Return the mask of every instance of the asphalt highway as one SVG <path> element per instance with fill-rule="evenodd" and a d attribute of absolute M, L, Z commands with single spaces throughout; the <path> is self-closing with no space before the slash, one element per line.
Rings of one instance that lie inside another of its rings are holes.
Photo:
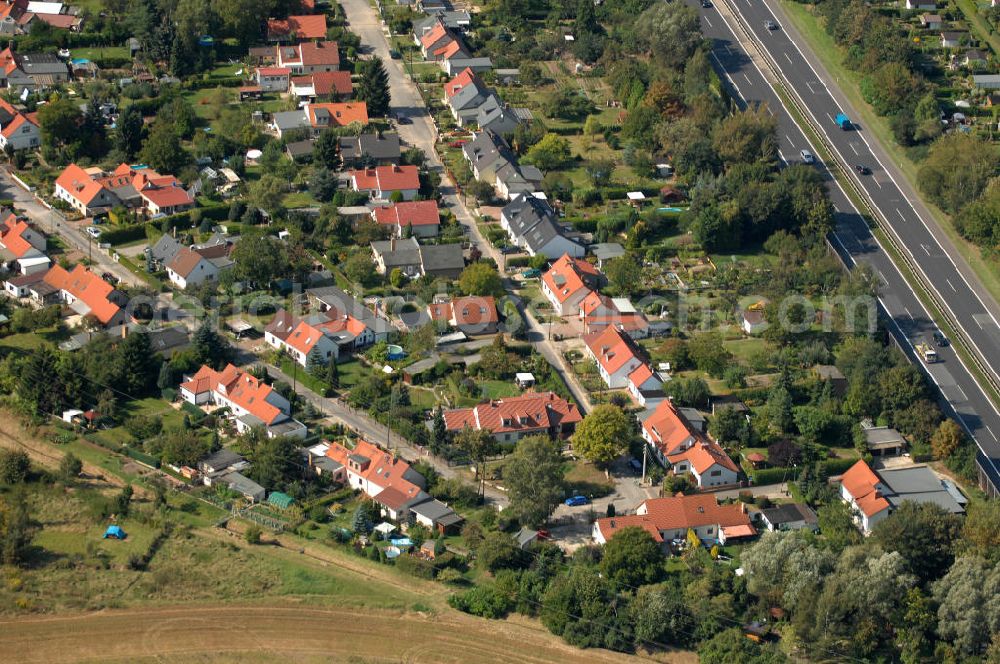
<path fill-rule="evenodd" d="M 739 104 L 765 104 L 778 123 L 780 156 L 787 163 L 802 163 L 801 150 L 818 153 L 786 109 L 767 78 L 738 37 L 745 38 L 730 10 L 741 13 L 754 39 L 764 46 L 790 85 L 794 87 L 829 140 L 849 164 L 863 164 L 872 170 L 870 175 L 854 175 L 895 230 L 916 263 L 938 290 L 941 298 L 995 372 L 1000 352 L 1000 327 L 982 299 L 988 299 L 972 287 L 933 232 L 934 226 L 924 221 L 897 182 L 899 178 L 884 167 L 877 145 L 873 153 L 862 126 L 844 132 L 833 121 L 839 112 L 851 113 L 849 109 L 840 104 L 782 28 L 782 23 L 761 0 L 714 0 L 715 6 L 704 8 L 692 1 L 701 14 L 703 34 L 712 41 L 712 61 Z M 1000 479 L 1000 413 L 951 346 L 936 348 L 942 361 L 927 366 L 916 357 L 912 347 L 921 341 L 933 345 L 933 333 L 938 330 L 931 316 L 871 232 L 866 222 L 824 164 L 817 157 L 815 165 L 828 181 L 831 199 L 836 211 L 836 230 L 830 241 L 849 265 L 868 264 L 880 280 L 880 304 L 902 349 L 930 375 L 944 399 L 979 446 L 980 485 L 989 479 L 989 493 L 996 494 Z M 779 29 L 768 29 L 764 22 L 773 21 Z"/>

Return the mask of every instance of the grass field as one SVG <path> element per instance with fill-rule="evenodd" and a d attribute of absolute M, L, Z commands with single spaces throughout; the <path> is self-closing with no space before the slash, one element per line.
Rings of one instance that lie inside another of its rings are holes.
<path fill-rule="evenodd" d="M 11 351 L 22 354 L 40 347 L 46 343 L 55 345 L 69 337 L 69 333 L 65 329 L 59 328 L 46 328 L 32 332 L 13 334 L 0 338 L 0 356 Z"/>

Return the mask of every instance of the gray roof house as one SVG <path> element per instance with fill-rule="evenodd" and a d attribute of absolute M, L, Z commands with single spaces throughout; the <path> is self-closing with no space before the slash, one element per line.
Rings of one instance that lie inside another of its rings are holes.
<path fill-rule="evenodd" d="M 437 9 L 430 12 L 428 18 L 418 21 L 414 23 L 413 34 L 414 38 L 418 39 L 434 28 L 439 20 L 447 28 L 454 30 L 467 30 L 471 25 L 471 15 L 466 11 L 441 9 Z"/>
<path fill-rule="evenodd" d="M 508 200 L 520 194 L 530 194 L 541 190 L 543 175 L 539 169 L 532 165 L 521 165 L 509 162 L 496 170 L 496 190 L 503 199 Z"/>
<path fill-rule="evenodd" d="M 877 474 L 888 490 L 883 495 L 894 509 L 899 507 L 903 502 L 934 503 L 951 513 L 959 514 L 965 511 L 963 506 L 956 498 L 953 492 L 954 486 L 950 486 L 943 481 L 926 465 L 877 470 Z"/>
<path fill-rule="evenodd" d="M 508 164 L 516 164 L 516 156 L 507 141 L 499 134 L 488 131 L 476 133 L 473 140 L 463 145 L 463 156 L 469 164 L 474 176 L 478 180 L 492 183 L 496 181 L 497 172 L 500 168 Z"/>
<path fill-rule="evenodd" d="M 987 75 L 973 75 L 973 86 L 979 89 L 989 90 L 1000 89 L 1000 75 L 994 74 L 989 74 Z"/>
<path fill-rule="evenodd" d="M 478 76 L 473 76 L 472 81 L 449 96 L 450 90 L 446 89 L 446 102 L 452 114 L 459 126 L 464 126 L 475 121 L 479 113 L 479 109 L 490 101 L 495 107 L 500 104 L 494 92 L 484 84 Z"/>
<path fill-rule="evenodd" d="M 410 506 L 409 509 L 413 514 L 417 522 L 443 533 L 462 522 L 462 518 L 446 505 L 435 499 L 431 499 Z"/>
<path fill-rule="evenodd" d="M 222 448 L 199 461 L 198 468 L 204 475 L 210 475 L 224 472 L 232 470 L 240 470 L 249 466 L 249 463 L 240 455 L 226 448 Z"/>
<path fill-rule="evenodd" d="M 232 471 L 221 476 L 216 480 L 227 485 L 229 489 L 244 496 L 246 498 L 252 501 L 257 502 L 263 501 L 266 493 L 263 487 L 240 473 L 241 472 Z"/>
<path fill-rule="evenodd" d="M 481 130 L 494 132 L 504 136 L 512 135 L 521 123 L 526 112 L 530 115 L 525 109 L 515 109 L 505 104 L 485 104 L 478 109 L 475 121 Z"/>
<path fill-rule="evenodd" d="M 435 278 L 439 277 L 454 279 L 458 277 L 465 266 L 463 251 L 460 244 L 420 245 L 414 237 L 399 240 L 393 239 L 371 243 L 376 269 L 381 274 L 387 274 L 398 267 L 408 278 L 418 278 L 424 276 Z"/>
<path fill-rule="evenodd" d="M 761 510 L 761 518 L 769 531 L 783 530 L 795 530 L 808 528 L 814 531 L 818 529 L 818 519 L 816 513 L 805 504 L 789 503 Z"/>
<path fill-rule="evenodd" d="M 153 261 L 160 266 L 164 266 L 169 263 L 173 259 L 183 246 L 181 242 L 169 234 L 164 234 L 157 241 L 149 250 L 151 252 Z"/>
<path fill-rule="evenodd" d="M 341 155 L 345 167 L 353 167 L 358 168 L 379 165 L 399 164 L 402 152 L 398 134 L 391 133 L 383 134 L 363 134 L 357 137 L 351 136 L 339 138 L 339 143 Z"/>
<path fill-rule="evenodd" d="M 333 310 L 350 315 L 364 323 L 374 334 L 375 342 L 387 340 L 388 335 L 393 328 L 388 320 L 377 314 L 338 287 L 332 286 L 306 289 L 307 300 L 322 312 Z"/>
<path fill-rule="evenodd" d="M 550 258 L 557 258 L 566 252 L 574 257 L 581 258 L 586 254 L 583 246 L 564 236 L 562 229 L 558 226 L 556 214 L 546 202 L 534 195 L 518 194 L 501 211 L 501 226 L 508 234 L 512 243 L 524 249 L 531 255 L 544 255 Z"/>

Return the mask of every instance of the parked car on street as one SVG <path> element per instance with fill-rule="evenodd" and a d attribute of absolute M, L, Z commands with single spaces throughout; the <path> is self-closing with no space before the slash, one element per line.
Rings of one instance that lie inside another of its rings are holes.
<path fill-rule="evenodd" d="M 589 499 L 585 496 L 581 495 L 577 495 L 566 499 L 565 504 L 572 507 L 586 505 L 590 503 Z"/>

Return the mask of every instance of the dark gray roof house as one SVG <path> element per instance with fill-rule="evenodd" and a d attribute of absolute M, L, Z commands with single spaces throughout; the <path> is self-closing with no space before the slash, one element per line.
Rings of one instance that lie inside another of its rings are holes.
<path fill-rule="evenodd" d="M 393 328 L 388 320 L 376 314 L 353 297 L 337 287 L 333 286 L 306 289 L 307 299 L 322 312 L 333 310 L 350 315 L 364 323 L 374 333 L 376 342 L 386 340 L 389 333 Z"/>
<path fill-rule="evenodd" d="M 150 249 L 152 256 L 154 262 L 162 266 L 167 264 L 173 259 L 183 246 L 181 242 L 172 236 L 168 234 L 160 237 L 157 241 Z"/>
<path fill-rule="evenodd" d="M 789 503 L 761 510 L 761 518 L 769 531 L 782 530 L 796 530 L 806 528 L 814 530 L 818 529 L 818 521 L 816 513 L 805 504 Z"/>
<path fill-rule="evenodd" d="M 463 156 L 469 164 L 475 179 L 491 183 L 495 181 L 498 170 L 508 164 L 516 164 L 516 156 L 508 143 L 500 134 L 489 131 L 485 131 L 476 134 L 473 140 L 463 145 Z"/>
<path fill-rule="evenodd" d="M 199 461 L 198 466 L 202 473 L 207 474 L 211 474 L 223 472 L 232 469 L 240 469 L 244 468 L 248 465 L 242 456 L 226 448 L 222 448 Z"/>
<path fill-rule="evenodd" d="M 438 245 L 424 245 L 420 247 L 421 259 L 421 267 L 425 275 L 432 278 L 444 278 L 457 279 L 465 267 L 464 253 L 461 244 L 442 244 Z"/>
<path fill-rule="evenodd" d="M 238 472 L 233 471 L 223 475 L 216 480 L 227 485 L 229 489 L 244 496 L 246 498 L 255 502 L 263 501 L 266 493 L 264 488 L 260 485 Z"/>
<path fill-rule="evenodd" d="M 882 495 L 894 508 L 898 508 L 903 502 L 934 503 L 951 513 L 963 513 L 964 509 L 953 493 L 954 485 L 945 484 L 928 466 L 922 465 L 898 468 L 882 469 L 876 471 L 886 489 Z"/>
<path fill-rule="evenodd" d="M 387 274 L 397 268 L 412 279 L 422 276 L 449 278 L 457 278 L 465 266 L 463 250 L 460 244 L 420 245 L 413 237 L 405 239 L 397 240 L 376 241 L 371 244 L 374 257 L 379 273 Z"/>
<path fill-rule="evenodd" d="M 291 160 L 303 160 L 311 158 L 314 146 L 314 142 L 310 140 L 304 140 L 287 143 L 286 146 L 286 152 Z"/>
<path fill-rule="evenodd" d="M 522 121 L 522 113 L 506 104 L 485 104 L 478 109 L 475 121 L 481 130 L 488 130 L 505 136 L 512 135 Z"/>
<path fill-rule="evenodd" d="M 363 134 L 359 136 L 340 137 L 339 141 L 341 156 L 345 165 L 359 167 L 369 165 L 379 165 L 398 164 L 402 154 L 400 140 L 398 134 L 391 133 L 383 134 Z"/>
<path fill-rule="evenodd" d="M 500 104 L 494 92 L 487 87 L 478 76 L 473 76 L 471 82 L 461 88 L 451 96 L 447 98 L 447 104 L 453 116 L 461 127 L 476 119 L 480 108 L 491 99 L 494 106 Z"/>
<path fill-rule="evenodd" d="M 574 257 L 583 257 L 585 253 L 584 247 L 576 242 L 564 236 L 562 229 L 557 223 L 556 214 L 545 201 L 533 195 L 520 194 L 515 197 L 501 210 L 501 225 L 508 233 L 512 242 L 532 255 L 544 255 L 550 258 L 557 258 L 566 252 Z"/>

